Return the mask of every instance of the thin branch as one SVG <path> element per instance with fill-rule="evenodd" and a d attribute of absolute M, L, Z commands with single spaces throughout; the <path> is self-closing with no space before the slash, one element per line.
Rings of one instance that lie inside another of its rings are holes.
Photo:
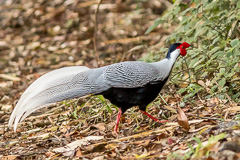
<path fill-rule="evenodd" d="M 94 56 L 96 60 L 97 64 L 97 67 L 99 67 L 100 63 L 99 65 L 100 61 L 99 54 L 97 48 L 97 38 L 98 24 L 98 15 L 97 17 L 99 10 L 100 5 L 102 2 L 102 0 L 100 0 L 97 6 L 97 8 L 95 14 L 95 21 L 94 36 L 93 42 L 94 44 Z"/>
<path fill-rule="evenodd" d="M 131 139 L 135 139 L 140 138 L 147 137 L 152 134 L 159 134 L 163 132 L 167 132 L 166 131 L 170 132 L 175 129 L 175 127 L 179 126 L 177 123 L 176 126 L 167 127 L 163 129 L 156 130 L 152 131 L 154 130 L 147 131 L 133 135 L 126 137 L 115 139 L 108 141 L 97 143 L 90 145 L 89 144 L 89 148 L 92 148 L 98 146 L 102 144 L 102 145 L 109 144 L 114 142 L 118 142 L 127 141 Z"/>
<path fill-rule="evenodd" d="M 159 94 L 160 98 L 163 100 L 166 105 L 168 105 L 168 104 L 165 99 L 160 95 L 162 94 Z"/>
<path fill-rule="evenodd" d="M 229 95 L 225 92 L 224 92 L 230 103 L 232 106 L 232 100 Z M 221 91 L 223 89 L 217 82 L 215 79 L 214 82 L 219 88 Z"/>
<path fill-rule="evenodd" d="M 177 72 L 173 73 L 175 75 L 172 75 L 170 81 L 174 78 L 172 77 L 174 77 L 178 74 L 184 72 L 184 71 L 193 70 L 195 68 L 186 68 L 188 69 L 184 69 Z"/>
<path fill-rule="evenodd" d="M 189 81 L 191 85 L 191 80 L 190 71 L 188 65 L 186 61 L 186 59 L 184 59 L 185 63 L 187 67 L 187 69 L 189 76 Z"/>

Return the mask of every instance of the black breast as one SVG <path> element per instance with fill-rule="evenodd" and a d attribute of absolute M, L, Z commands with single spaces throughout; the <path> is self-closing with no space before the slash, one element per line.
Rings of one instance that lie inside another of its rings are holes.
<path fill-rule="evenodd" d="M 167 80 L 167 77 L 166 80 L 154 83 L 155 84 L 146 84 L 146 85 L 142 87 L 132 88 L 111 88 L 99 94 L 102 94 L 105 98 L 109 99 L 111 103 L 122 109 L 123 113 L 124 112 L 128 109 L 134 106 L 140 106 L 141 111 L 142 110 L 145 110 L 146 106 L 154 100 L 158 95 Z"/>

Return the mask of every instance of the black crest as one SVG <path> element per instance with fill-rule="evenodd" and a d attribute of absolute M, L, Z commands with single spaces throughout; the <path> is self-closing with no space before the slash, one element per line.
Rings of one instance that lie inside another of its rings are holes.
<path fill-rule="evenodd" d="M 172 44 L 169 48 L 166 58 L 170 59 L 169 58 L 171 57 L 171 53 L 176 50 L 177 47 L 181 45 L 181 43 L 176 43 Z"/>

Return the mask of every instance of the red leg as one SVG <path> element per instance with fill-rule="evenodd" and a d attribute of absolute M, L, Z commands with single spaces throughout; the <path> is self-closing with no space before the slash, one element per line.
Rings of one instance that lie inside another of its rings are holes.
<path fill-rule="evenodd" d="M 163 120 L 161 121 L 151 115 L 145 111 L 140 110 L 141 112 L 156 122 L 160 123 L 164 123 L 169 121 L 167 120 Z"/>
<path fill-rule="evenodd" d="M 121 115 L 122 115 L 122 111 L 120 107 L 119 110 L 119 111 L 116 122 L 116 125 L 114 129 L 114 133 L 117 135 L 118 135 L 117 131 L 120 119 Z"/>

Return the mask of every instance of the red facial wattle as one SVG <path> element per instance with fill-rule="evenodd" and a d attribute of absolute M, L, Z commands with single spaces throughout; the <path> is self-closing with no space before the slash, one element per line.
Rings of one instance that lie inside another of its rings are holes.
<path fill-rule="evenodd" d="M 183 57 L 184 56 L 187 54 L 186 48 L 190 47 L 190 44 L 186 43 L 188 42 L 184 42 L 179 46 L 178 45 L 177 49 L 180 49 L 180 53 Z"/>

